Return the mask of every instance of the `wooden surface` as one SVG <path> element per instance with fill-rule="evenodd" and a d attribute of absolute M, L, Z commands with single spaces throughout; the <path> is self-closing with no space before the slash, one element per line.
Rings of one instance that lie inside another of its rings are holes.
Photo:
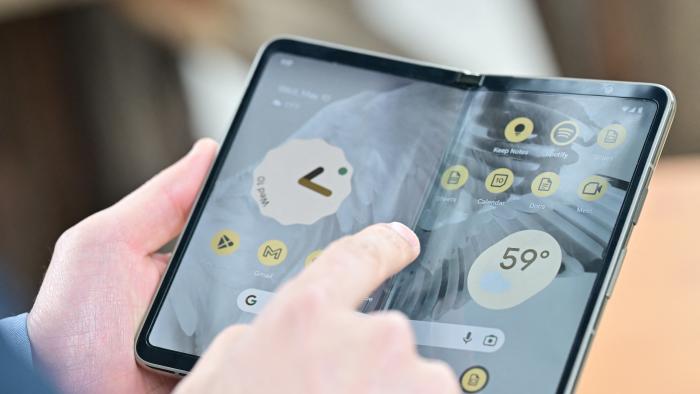
<path fill-rule="evenodd" d="M 19 314 L 31 307 L 51 256 L 56 240 L 62 232 L 87 216 L 112 204 L 166 166 L 180 158 L 191 146 L 190 124 L 181 84 L 176 55 L 169 48 L 153 41 L 135 28 L 122 16 L 105 5 L 94 4 L 54 11 L 14 20 L 0 20 L 0 219 L 0 274 L 14 279 L 6 292 L 13 295 L 14 303 L 0 307 L 0 316 Z"/>
<path fill-rule="evenodd" d="M 674 154 L 700 152 L 700 139 L 697 132 L 700 127 L 700 119 L 697 115 L 700 111 L 700 57 L 697 50 L 697 42 L 700 37 L 700 1 L 694 0 L 535 0 L 542 14 L 542 19 L 562 74 L 571 77 L 634 81 L 646 81 L 664 84 L 674 92 L 682 109 L 677 112 L 672 131 L 665 146 L 665 152 Z"/>
<path fill-rule="evenodd" d="M 700 156 L 661 160 L 651 182 L 648 197 L 637 227 L 631 238 L 627 255 L 618 281 L 598 329 L 578 390 L 578 394 L 607 393 L 700 393 Z"/>

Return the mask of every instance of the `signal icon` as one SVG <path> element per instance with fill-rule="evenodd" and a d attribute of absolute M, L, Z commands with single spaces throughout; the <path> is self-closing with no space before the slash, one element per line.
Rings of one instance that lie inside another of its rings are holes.
<path fill-rule="evenodd" d="M 627 106 L 623 106 L 622 109 L 622 111 L 626 113 L 639 114 L 639 115 L 643 114 L 643 106 L 636 107 L 632 106 L 633 107 Z"/>

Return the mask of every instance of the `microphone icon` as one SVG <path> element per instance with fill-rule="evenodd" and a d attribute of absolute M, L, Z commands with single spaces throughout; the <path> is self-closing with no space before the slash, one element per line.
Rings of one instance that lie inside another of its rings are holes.
<path fill-rule="evenodd" d="M 466 335 L 466 336 L 462 338 L 463 342 L 466 344 L 468 344 L 472 339 L 472 333 L 470 330 Z"/>

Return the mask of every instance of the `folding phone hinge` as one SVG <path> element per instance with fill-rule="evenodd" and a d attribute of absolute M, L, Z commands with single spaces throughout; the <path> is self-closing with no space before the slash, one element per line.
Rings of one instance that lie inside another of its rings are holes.
<path fill-rule="evenodd" d="M 468 71 L 461 71 L 457 73 L 455 83 L 462 87 L 474 87 L 481 86 L 483 79 L 482 75 L 472 73 Z"/>

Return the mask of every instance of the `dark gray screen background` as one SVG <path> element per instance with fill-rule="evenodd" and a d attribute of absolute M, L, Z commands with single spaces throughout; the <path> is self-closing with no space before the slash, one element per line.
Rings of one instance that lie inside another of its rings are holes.
<path fill-rule="evenodd" d="M 248 288 L 272 291 L 303 269 L 303 260 L 310 251 L 324 247 L 333 240 L 376 222 L 400 221 L 415 226 L 423 245 L 423 255 L 397 279 L 390 307 L 404 311 L 411 319 L 499 328 L 507 337 L 502 349 L 489 354 L 420 346 L 423 355 L 448 361 L 458 375 L 471 366 L 482 365 L 489 371 L 490 379 L 483 393 L 524 392 L 554 392 L 596 276 L 601 270 L 609 238 L 655 110 L 653 103 L 639 100 L 533 93 L 505 93 L 482 90 L 466 91 L 300 57 L 277 54 L 270 57 L 212 193 L 148 339 L 155 346 L 200 356 L 218 332 L 229 325 L 250 322 L 255 316 L 236 307 L 236 295 Z M 353 167 L 352 192 L 335 213 L 311 225 L 282 225 L 260 213 L 250 194 L 253 170 L 268 151 L 292 139 L 320 138 L 342 149 Z M 553 235 L 566 253 L 560 273 L 547 288 L 521 305 L 501 311 L 487 310 L 472 301 L 465 286 L 454 285 L 465 275 L 474 259 L 487 247 L 512 232 L 529 228 L 541 229 Z M 503 126 L 516 116 L 530 116 L 539 127 L 534 137 L 518 145 L 531 153 L 522 157 L 493 154 L 493 146 L 510 147 L 503 137 Z M 569 154 L 567 161 L 546 156 L 552 147 L 544 134 L 562 119 L 574 119 L 582 125 L 580 140 L 565 149 Z M 596 174 L 610 179 L 609 190 L 589 215 L 576 214 L 579 201 L 575 189 L 582 176 Z M 482 186 L 489 169 L 511 167 L 517 178 L 511 190 L 498 197 L 504 206 L 478 205 L 479 198 L 494 199 Z M 528 190 L 533 176 L 547 169 L 561 174 L 561 189 L 547 200 L 545 210 L 527 208 L 536 199 Z M 471 178 L 448 205 L 438 180 L 443 169 L 456 162 L 467 164 Z M 613 122 L 623 123 L 628 131 L 626 144 L 608 153 L 591 141 L 598 129 Z M 286 262 L 275 267 L 262 266 L 255 257 L 258 246 L 267 239 L 282 239 L 290 248 Z M 209 247 L 211 237 L 222 228 L 234 228 L 241 236 L 241 248 L 229 256 L 214 256 Z M 643 114 L 628 115 L 620 108 L 632 105 L 644 107 Z"/>

